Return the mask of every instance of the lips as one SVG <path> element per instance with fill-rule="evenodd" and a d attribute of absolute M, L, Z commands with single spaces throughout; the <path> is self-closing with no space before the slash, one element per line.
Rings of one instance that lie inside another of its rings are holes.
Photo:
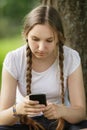
<path fill-rule="evenodd" d="M 35 53 L 41 56 L 42 56 L 46 53 L 42 52 L 37 52 Z"/>
<path fill-rule="evenodd" d="M 38 53 L 38 55 L 42 56 L 46 53 Z"/>

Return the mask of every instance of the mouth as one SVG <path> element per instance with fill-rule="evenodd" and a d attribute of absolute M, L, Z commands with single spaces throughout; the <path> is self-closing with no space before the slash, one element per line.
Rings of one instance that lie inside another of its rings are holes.
<path fill-rule="evenodd" d="M 40 56 L 42 56 L 46 54 L 43 52 L 37 52 L 36 54 Z"/>

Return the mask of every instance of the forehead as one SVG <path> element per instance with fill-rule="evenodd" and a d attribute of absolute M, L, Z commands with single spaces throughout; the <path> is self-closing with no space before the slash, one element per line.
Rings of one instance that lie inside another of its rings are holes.
<path fill-rule="evenodd" d="M 38 37 L 40 36 L 41 37 L 54 37 L 56 34 L 55 30 L 49 25 L 47 24 L 38 24 L 36 25 L 30 30 L 29 35 L 34 35 Z"/>

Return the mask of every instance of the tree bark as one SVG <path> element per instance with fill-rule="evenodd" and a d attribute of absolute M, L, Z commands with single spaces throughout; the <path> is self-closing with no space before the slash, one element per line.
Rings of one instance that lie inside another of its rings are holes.
<path fill-rule="evenodd" d="M 59 11 L 62 18 L 62 22 L 63 22 L 64 29 L 66 40 L 66 44 L 70 45 L 70 46 L 78 51 L 80 55 L 82 63 L 83 75 L 84 79 L 84 83 L 86 95 L 86 100 L 87 98 L 87 0 L 65 0 L 67 1 L 63 0 L 54 0 L 56 5 L 57 5 Z"/>

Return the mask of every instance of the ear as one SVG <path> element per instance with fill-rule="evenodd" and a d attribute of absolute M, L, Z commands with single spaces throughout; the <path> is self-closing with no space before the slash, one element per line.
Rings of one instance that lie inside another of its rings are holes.
<path fill-rule="evenodd" d="M 28 39 L 26 39 L 27 44 L 28 43 Z"/>

